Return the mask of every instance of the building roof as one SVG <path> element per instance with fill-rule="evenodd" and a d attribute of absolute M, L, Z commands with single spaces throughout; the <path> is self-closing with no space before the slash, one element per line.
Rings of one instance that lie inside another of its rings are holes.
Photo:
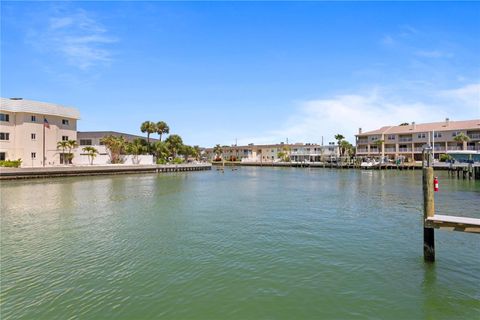
<path fill-rule="evenodd" d="M 20 112 L 41 114 L 57 116 L 76 119 L 80 119 L 80 114 L 78 110 L 74 108 L 63 106 L 58 104 L 22 99 L 24 98 L 1 98 L 0 109 L 1 110 L 12 112 Z"/>
<path fill-rule="evenodd" d="M 412 123 L 408 125 L 402 126 L 385 126 L 373 131 L 363 132 L 356 135 L 357 136 L 362 136 L 380 134 L 406 134 L 423 132 L 440 131 L 470 130 L 480 130 L 480 119 L 472 119 L 474 120 L 454 121 L 447 121 L 417 124 Z"/>
<path fill-rule="evenodd" d="M 77 132 L 77 138 L 78 140 L 83 139 L 99 139 L 109 135 L 118 136 L 116 137 L 123 136 L 127 141 L 131 141 L 137 138 L 144 139 L 148 139 L 145 137 L 131 134 L 118 132 L 114 131 L 84 131 L 80 132 L 81 131 Z M 150 142 L 154 142 L 159 141 L 158 139 L 150 138 Z"/>

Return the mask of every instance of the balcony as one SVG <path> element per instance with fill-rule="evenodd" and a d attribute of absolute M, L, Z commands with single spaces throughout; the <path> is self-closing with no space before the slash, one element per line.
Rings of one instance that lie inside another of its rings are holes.
<path fill-rule="evenodd" d="M 445 147 L 439 146 L 435 147 L 434 146 L 434 151 L 445 151 Z"/>
<path fill-rule="evenodd" d="M 454 151 L 463 150 L 463 148 L 459 146 L 448 146 L 448 150 L 450 151 L 452 150 Z"/>
<path fill-rule="evenodd" d="M 480 151 L 480 146 L 467 146 L 467 150 Z"/>
<path fill-rule="evenodd" d="M 385 148 L 385 152 L 390 152 L 388 153 L 392 152 L 396 152 L 396 148 Z"/>
<path fill-rule="evenodd" d="M 471 139 L 477 140 L 480 139 L 480 133 L 474 133 L 472 134 L 468 134 L 468 137 Z"/>
<path fill-rule="evenodd" d="M 356 152 L 359 153 L 367 153 L 367 149 L 357 149 Z"/>
<path fill-rule="evenodd" d="M 399 142 L 411 142 L 412 140 L 412 138 L 410 137 L 401 137 L 400 139 L 399 137 Z"/>
<path fill-rule="evenodd" d="M 412 148 L 399 148 L 399 152 L 412 152 Z"/>

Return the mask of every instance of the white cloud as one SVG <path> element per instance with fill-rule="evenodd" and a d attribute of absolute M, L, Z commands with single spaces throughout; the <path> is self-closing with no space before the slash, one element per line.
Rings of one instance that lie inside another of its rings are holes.
<path fill-rule="evenodd" d="M 463 104 L 464 106 L 476 109 L 477 116 L 480 116 L 480 83 L 475 83 L 473 84 L 469 84 L 463 87 L 449 90 L 445 90 L 440 92 L 440 96 L 453 100 L 455 100 Z"/>
<path fill-rule="evenodd" d="M 106 28 L 89 16 L 87 11 L 79 9 L 73 12 L 58 12 L 54 14 L 57 16 L 49 17 L 47 25 L 43 25 L 35 30 L 31 30 L 29 40 L 34 46 L 43 51 L 56 54 L 60 54 L 69 64 L 85 70 L 97 65 L 107 63 L 112 60 L 112 54 L 107 45 L 117 41 L 117 39 L 107 34 Z"/>
<path fill-rule="evenodd" d="M 360 127 L 365 131 L 372 130 L 388 125 L 397 125 L 403 122 L 418 122 L 438 121 L 445 117 L 446 113 L 441 112 L 437 106 L 429 105 L 420 102 L 410 103 L 393 100 L 383 96 L 376 89 L 367 95 L 357 94 L 340 95 L 329 99 L 311 100 L 299 104 L 298 114 L 291 117 L 281 131 L 272 131 L 270 135 L 280 137 L 289 137 L 289 141 L 320 142 L 323 135 L 325 143 L 332 140 L 335 134 L 340 133 L 347 137 L 350 141 L 354 142 L 354 136 Z"/>
<path fill-rule="evenodd" d="M 325 144 L 334 140 L 334 135 L 339 133 L 344 135 L 349 141 L 354 142 L 354 135 L 358 133 L 358 128 L 362 128 L 364 132 L 377 129 L 383 126 L 396 125 L 405 122 L 410 123 L 414 121 L 418 123 L 441 121 L 447 117 L 453 120 L 457 120 L 469 118 L 475 118 L 480 116 L 480 84 L 471 84 L 461 88 L 432 93 L 436 98 L 440 97 L 435 104 L 418 101 L 411 102 L 404 99 L 395 98 L 378 89 L 374 89 L 365 94 L 345 94 L 323 99 L 305 101 L 297 103 L 293 113 L 279 129 L 265 132 L 259 137 L 247 137 L 238 140 L 239 145 L 254 143 L 258 144 L 277 143 L 288 139 L 290 143 L 295 142 L 311 142 L 320 143 L 323 135 Z"/>

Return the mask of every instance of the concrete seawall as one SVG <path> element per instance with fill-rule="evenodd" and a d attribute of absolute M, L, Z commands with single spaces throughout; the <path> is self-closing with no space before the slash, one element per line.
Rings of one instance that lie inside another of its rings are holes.
<path fill-rule="evenodd" d="M 147 173 L 181 172 L 211 170 L 211 164 L 180 164 L 178 165 L 121 165 L 99 166 L 76 166 L 29 168 L 0 168 L 0 180 L 26 179 L 37 178 L 65 177 L 72 176 L 88 176 L 105 175 L 124 174 Z"/>

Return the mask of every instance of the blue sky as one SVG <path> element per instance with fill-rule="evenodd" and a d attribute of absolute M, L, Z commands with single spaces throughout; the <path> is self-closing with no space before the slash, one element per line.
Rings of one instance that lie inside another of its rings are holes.
<path fill-rule="evenodd" d="M 186 143 L 202 145 L 244 143 L 303 142 L 333 141 L 333 134 L 343 133 L 350 141 L 360 126 L 364 131 L 405 122 L 442 121 L 446 116 L 453 120 L 480 118 L 480 3 L 471 2 L 449 3 L 380 2 L 364 3 L 332 2 L 6 2 L 1 3 L 1 97 L 21 97 L 73 106 L 81 111 L 79 130 L 112 130 L 138 134 L 141 122 L 165 120 L 170 126 L 171 132 L 180 134 Z"/>

